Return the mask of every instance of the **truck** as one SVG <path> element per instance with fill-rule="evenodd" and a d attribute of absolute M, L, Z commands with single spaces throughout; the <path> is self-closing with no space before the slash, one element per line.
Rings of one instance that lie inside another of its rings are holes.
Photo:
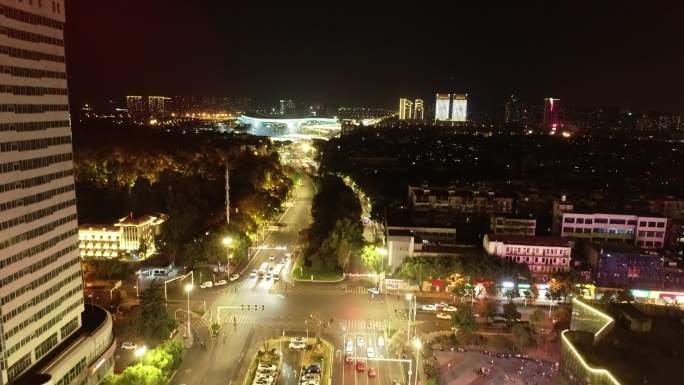
<path fill-rule="evenodd" d="M 263 262 L 257 272 L 257 278 L 260 279 L 265 277 L 268 272 L 268 268 L 269 264 L 268 262 Z"/>
<path fill-rule="evenodd" d="M 284 269 L 284 265 L 283 263 L 280 263 L 276 264 L 272 272 L 273 279 L 276 281 L 280 280 L 282 273 Z"/>

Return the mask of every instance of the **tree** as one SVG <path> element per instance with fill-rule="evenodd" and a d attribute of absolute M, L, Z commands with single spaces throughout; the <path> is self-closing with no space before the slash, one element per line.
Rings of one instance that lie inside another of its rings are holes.
<path fill-rule="evenodd" d="M 544 321 L 546 317 L 545 312 L 539 309 L 535 309 L 530 316 L 530 322 L 534 324 L 539 324 Z"/>
<path fill-rule="evenodd" d="M 381 272 L 384 265 L 383 260 L 383 256 L 376 247 L 375 245 L 365 245 L 361 252 L 361 259 L 364 265 L 368 267 L 372 271 L 376 274 Z"/>
<path fill-rule="evenodd" d="M 617 293 L 616 300 L 618 302 L 632 302 L 634 301 L 634 297 L 629 289 L 623 289 Z"/>
<path fill-rule="evenodd" d="M 137 328 L 139 333 L 147 337 L 161 340 L 167 338 L 175 326 L 175 321 L 170 317 L 166 311 L 163 297 L 157 284 L 152 284 L 149 288 L 143 291 L 140 296 L 140 314 L 138 320 Z"/>
<path fill-rule="evenodd" d="M 532 334 L 528 327 L 523 325 L 514 325 L 511 331 L 516 348 L 520 352 L 533 343 L 534 339 Z"/>
<path fill-rule="evenodd" d="M 162 370 L 163 373 L 169 375 L 179 366 L 182 359 L 183 351 L 183 347 L 181 342 L 168 340 L 146 353 L 143 358 L 143 364 L 155 367 Z"/>
<path fill-rule="evenodd" d="M 497 312 L 497 305 L 494 301 L 490 300 L 486 300 L 484 304 L 484 310 L 483 314 L 487 320 L 491 322 L 492 318 L 493 319 Z"/>
<path fill-rule="evenodd" d="M 509 324 L 516 320 L 520 319 L 521 315 L 521 313 L 517 311 L 517 306 L 514 302 L 510 301 L 508 303 L 504 304 L 503 309 L 503 315 Z"/>
<path fill-rule="evenodd" d="M 457 328 L 462 332 L 467 334 L 471 334 L 476 331 L 478 326 L 471 307 L 467 305 L 462 304 L 458 306 L 457 310 L 454 314 L 452 320 L 453 325 Z"/>
<path fill-rule="evenodd" d="M 125 369 L 123 373 L 119 375 L 111 375 L 105 378 L 104 385 L 168 385 L 168 379 L 161 369 L 150 365 L 136 364 Z"/>

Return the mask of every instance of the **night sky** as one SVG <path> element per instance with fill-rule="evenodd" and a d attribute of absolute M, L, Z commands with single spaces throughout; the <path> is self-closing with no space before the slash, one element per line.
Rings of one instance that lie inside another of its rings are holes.
<path fill-rule="evenodd" d="M 260 1 L 245 2 L 161 1 L 155 0 L 67 1 L 66 39 L 70 90 L 73 104 L 93 98 L 131 94 L 250 96 L 265 104 L 286 96 L 308 102 L 395 107 L 399 96 L 423 97 L 432 104 L 435 92 L 467 92 L 470 96 L 469 108 L 486 110 L 502 105 L 504 96 L 512 92 L 532 101 L 553 95 L 572 105 L 607 105 L 641 109 L 684 110 L 684 37 L 681 5 L 657 9 L 648 2 L 585 2 L 566 2 L 574 6 L 448 7 L 437 2 L 394 2 L 384 8 L 368 8 L 371 3 L 321 2 L 319 7 L 302 7 L 285 1 L 276 7 Z"/>

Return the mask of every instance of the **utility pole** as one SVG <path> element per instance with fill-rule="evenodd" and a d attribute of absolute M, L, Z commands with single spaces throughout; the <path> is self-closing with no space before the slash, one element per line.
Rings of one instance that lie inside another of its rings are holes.
<path fill-rule="evenodd" d="M 230 173 L 228 167 L 226 167 L 226 172 L 225 176 L 226 182 L 225 188 L 226 196 L 225 200 L 226 210 L 226 218 L 227 224 L 230 224 L 230 190 L 229 183 Z"/>

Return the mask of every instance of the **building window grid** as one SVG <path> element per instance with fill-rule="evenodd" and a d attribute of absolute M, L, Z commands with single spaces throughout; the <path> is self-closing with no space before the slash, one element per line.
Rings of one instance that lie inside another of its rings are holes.
<path fill-rule="evenodd" d="M 8 258 L 0 260 L 0 269 L 10 265 L 23 259 L 31 257 L 58 244 L 58 243 L 63 241 L 74 236 L 79 232 L 75 228 L 48 240 L 16 254 Z"/>
<path fill-rule="evenodd" d="M 29 196 L 14 200 L 5 202 L 6 203 L 0 203 L 0 212 L 6 211 L 18 207 L 24 207 L 47 200 L 59 195 L 75 190 L 75 186 L 71 184 L 64 186 L 49 190 Z"/>
<path fill-rule="evenodd" d="M 22 67 L 12 66 L 6 66 L 0 66 L 0 73 L 8 74 L 15 77 L 38 78 L 47 78 L 62 79 L 66 79 L 66 73 L 61 71 L 54 71 Z"/>

